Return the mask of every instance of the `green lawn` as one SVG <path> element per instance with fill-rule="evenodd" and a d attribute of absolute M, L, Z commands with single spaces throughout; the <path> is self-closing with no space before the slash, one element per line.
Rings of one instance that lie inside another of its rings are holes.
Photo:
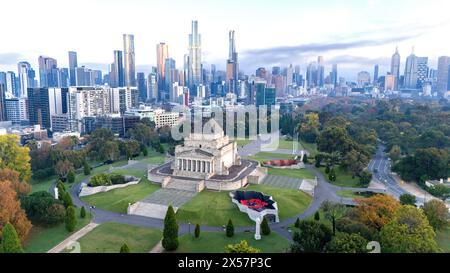
<path fill-rule="evenodd" d="M 48 191 L 57 178 L 57 176 L 51 176 L 51 177 L 41 180 L 36 180 L 32 179 L 30 183 L 32 187 L 32 191 L 31 193 L 39 192 L 40 191 Z"/>
<path fill-rule="evenodd" d="M 275 233 L 272 233 L 268 236 L 262 236 L 262 239 L 258 241 L 254 239 L 254 233 L 237 233 L 231 238 L 226 237 L 225 233 L 209 232 L 201 232 L 199 239 L 194 238 L 192 234 L 187 234 L 181 237 L 180 238 L 180 245 L 176 252 L 183 253 L 225 253 L 225 245 L 238 243 L 242 240 L 246 240 L 250 246 L 255 247 L 266 253 L 279 253 L 286 252 L 290 245 L 289 241 Z"/>
<path fill-rule="evenodd" d="M 234 226 L 250 226 L 255 224 L 253 223 L 246 214 L 240 212 L 238 208 L 233 204 L 229 196 L 229 192 L 221 192 L 203 191 L 196 196 L 187 203 L 178 209 L 177 214 L 177 219 L 182 222 L 211 226 L 221 226 L 226 224 L 230 218 L 232 219 Z"/>
<path fill-rule="evenodd" d="M 314 179 L 315 177 L 314 173 L 307 169 L 280 169 L 270 168 L 268 169 L 268 173 L 269 175 L 280 176 L 284 176 L 301 179 Z"/>
<path fill-rule="evenodd" d="M 211 226 L 220 226 L 225 225 L 231 218 L 235 226 L 251 226 L 255 223 L 244 213 L 240 212 L 238 208 L 232 202 L 228 192 L 219 192 L 203 191 L 179 209 L 177 213 L 177 219 L 181 222 Z M 312 198 L 305 193 L 296 190 L 282 189 L 261 185 L 251 185 L 245 190 L 250 190 L 259 191 L 272 196 L 278 204 L 279 210 L 279 216 L 281 220 L 293 217 L 304 212 L 311 202 Z"/>
<path fill-rule="evenodd" d="M 354 198 L 352 199 L 361 198 L 365 198 L 364 196 L 360 195 L 357 193 L 356 192 L 343 190 L 344 191 L 337 191 L 336 193 L 339 197 L 348 198 Z"/>
<path fill-rule="evenodd" d="M 437 232 L 436 240 L 440 248 L 446 253 L 450 253 L 450 227 L 447 227 L 447 229 Z"/>
<path fill-rule="evenodd" d="M 160 185 L 150 183 L 147 179 L 143 179 L 139 184 L 126 187 L 126 188 L 117 189 L 106 192 L 80 198 L 85 202 L 102 209 L 111 211 L 119 213 L 126 213 L 129 203 L 134 203 L 143 199 L 150 194 L 159 189 L 160 189 Z M 123 173 L 131 174 L 130 170 Z"/>
<path fill-rule="evenodd" d="M 78 240 L 81 246 L 81 253 L 118 253 L 122 245 L 125 243 L 129 246 L 131 253 L 147 253 L 162 239 L 162 231 L 155 229 L 146 228 L 116 223 L 105 223 L 97 227 L 85 236 Z"/>
<path fill-rule="evenodd" d="M 318 154 L 317 144 L 313 143 L 307 143 L 301 140 L 300 139 L 300 144 L 302 148 L 310 153 L 310 157 L 313 158 Z"/>
<path fill-rule="evenodd" d="M 244 146 L 250 144 L 252 141 L 253 143 L 253 140 L 247 139 L 237 139 L 236 141 L 238 146 Z"/>
<path fill-rule="evenodd" d="M 325 173 L 325 167 L 321 167 L 317 169 L 324 175 L 324 176 L 327 180 L 329 182 L 332 184 L 343 187 L 361 187 L 358 177 L 356 177 L 352 178 L 352 175 L 347 172 L 342 168 L 338 166 L 335 166 L 336 175 L 337 179 L 334 183 L 328 180 L 328 174 Z"/>
<path fill-rule="evenodd" d="M 88 213 L 84 219 L 78 217 L 78 220 L 76 228 L 74 232 L 70 233 L 66 231 L 64 223 L 58 226 L 50 228 L 47 228 L 35 226 L 32 229 L 29 237 L 25 244 L 25 252 L 30 253 L 44 253 L 48 251 L 63 241 L 72 234 L 87 225 L 91 220 L 91 215 Z M 79 217 L 79 209 L 77 209 L 77 214 Z"/>
<path fill-rule="evenodd" d="M 245 190 L 257 191 L 262 192 L 267 195 L 271 195 L 278 205 L 279 212 L 279 216 L 281 221 L 295 216 L 300 214 L 304 212 L 309 206 L 312 200 L 310 196 L 305 193 L 301 191 L 288 189 L 282 189 L 268 186 L 264 185 L 251 185 Z"/>

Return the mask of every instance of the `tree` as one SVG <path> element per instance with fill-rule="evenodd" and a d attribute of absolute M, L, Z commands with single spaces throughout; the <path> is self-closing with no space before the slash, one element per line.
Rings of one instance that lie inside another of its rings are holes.
<path fill-rule="evenodd" d="M 143 154 L 143 156 L 146 156 L 144 157 L 148 156 L 148 150 L 147 146 L 143 145 L 141 146 L 141 150 Z"/>
<path fill-rule="evenodd" d="M 87 161 L 85 161 L 83 165 L 83 170 L 85 176 L 86 174 L 86 176 L 91 174 L 91 168 Z"/>
<path fill-rule="evenodd" d="M 17 232 L 19 237 L 21 241 L 24 241 L 27 237 L 31 229 L 32 225 L 30 221 L 27 218 L 25 211 L 21 207 L 19 200 L 17 198 L 17 193 L 13 190 L 9 181 L 0 181 L 0 238 L 1 236 L 1 232 L 4 227 L 3 225 L 8 222 L 12 224 Z"/>
<path fill-rule="evenodd" d="M 305 153 L 303 156 L 303 162 L 304 164 L 308 164 L 308 155 Z"/>
<path fill-rule="evenodd" d="M 64 222 L 65 216 L 66 211 L 60 200 L 56 200 L 49 192 L 45 191 L 39 191 L 41 192 L 36 192 L 28 196 L 22 198 L 21 201 L 22 208 L 26 211 L 28 217 L 32 222 L 33 224 L 47 227 L 51 227 L 55 226 Z"/>
<path fill-rule="evenodd" d="M 73 206 L 69 206 L 68 208 L 67 206 L 66 213 L 65 226 L 67 231 L 69 232 L 73 232 L 74 231 L 77 224 L 77 221 L 75 209 Z"/>
<path fill-rule="evenodd" d="M 316 211 L 314 215 L 314 220 L 316 221 L 320 221 L 320 212 L 318 211 Z"/>
<path fill-rule="evenodd" d="M 449 224 L 450 215 L 448 210 L 446 206 L 442 201 L 436 200 L 432 200 L 426 203 L 425 203 L 422 209 L 428 220 L 430 224 L 433 228 L 436 231 L 441 230 L 447 227 Z"/>
<path fill-rule="evenodd" d="M 397 212 L 392 220 L 381 229 L 380 236 L 380 241 L 383 252 L 390 253 L 434 253 L 440 251 L 434 238 L 436 235 L 433 229 L 430 225 L 423 211 L 412 206 L 402 206 Z"/>
<path fill-rule="evenodd" d="M 82 206 L 80 210 L 80 218 L 83 218 L 83 220 L 86 216 L 86 211 L 84 206 Z"/>
<path fill-rule="evenodd" d="M 106 149 L 105 148 L 105 144 L 108 142 L 114 142 L 115 137 L 111 130 L 106 129 L 104 128 L 100 128 L 91 133 L 88 143 L 87 150 L 91 158 L 102 160 L 104 161 L 108 159 L 108 153 Z M 116 148 L 118 148 L 117 145 Z"/>
<path fill-rule="evenodd" d="M 261 229 L 261 232 L 262 234 L 267 236 L 270 235 L 271 231 L 270 227 L 266 218 L 267 217 L 263 217 L 263 219 L 260 225 Z"/>
<path fill-rule="evenodd" d="M 328 178 L 331 182 L 335 182 L 337 179 L 335 168 L 331 168 Z"/>
<path fill-rule="evenodd" d="M 130 253 L 130 250 L 127 244 L 125 243 L 121 246 L 120 251 L 120 253 Z"/>
<path fill-rule="evenodd" d="M 75 181 L 75 175 L 76 177 L 74 170 L 72 169 L 68 172 L 67 177 L 67 179 L 68 183 L 73 184 Z"/>
<path fill-rule="evenodd" d="M 337 233 L 330 242 L 327 246 L 327 252 L 334 253 L 366 253 L 367 251 L 366 247 L 368 242 L 365 238 L 358 234 Z"/>
<path fill-rule="evenodd" d="M 319 134 L 319 125 L 320 127 L 319 119 L 319 115 L 316 113 L 309 113 L 304 116 L 303 120 L 300 124 L 298 130 L 301 139 L 309 143 L 315 143 L 317 138 Z"/>
<path fill-rule="evenodd" d="M 408 205 L 415 206 L 416 204 L 416 197 L 414 195 L 408 194 L 402 194 L 399 199 L 400 199 L 400 203 L 403 205 Z"/>
<path fill-rule="evenodd" d="M 172 206 L 169 206 L 164 220 L 164 226 L 163 235 L 162 246 L 168 251 L 173 251 L 177 249 L 179 244 L 178 237 L 178 225 L 176 221 L 175 214 L 175 213 Z"/>
<path fill-rule="evenodd" d="M 301 219 L 297 218 L 295 224 L 293 225 L 297 228 L 301 227 L 300 226 L 300 220 Z"/>
<path fill-rule="evenodd" d="M 58 161 L 56 165 L 55 166 L 55 173 L 58 175 L 61 180 L 66 181 L 68 174 L 72 169 L 73 171 L 73 164 L 68 160 L 64 160 L 62 161 Z"/>
<path fill-rule="evenodd" d="M 443 199 L 444 200 L 448 197 L 450 196 L 450 188 L 445 185 L 439 184 L 427 189 L 432 195 Z"/>
<path fill-rule="evenodd" d="M 31 186 L 30 184 L 26 182 L 20 181 L 20 174 L 16 171 L 7 168 L 3 169 L 0 169 L 0 181 L 9 181 L 11 184 L 11 186 L 16 192 L 19 197 L 27 196 L 31 191 Z"/>
<path fill-rule="evenodd" d="M 334 236 L 336 233 L 336 221 L 340 219 L 346 215 L 346 209 L 344 205 L 330 202 L 331 201 L 325 201 L 321 206 L 321 208 L 325 214 L 325 218 L 329 220 L 332 224 L 332 229 Z"/>
<path fill-rule="evenodd" d="M 325 173 L 328 174 L 330 174 L 330 171 L 331 169 L 329 164 L 327 164 L 325 169 Z"/>
<path fill-rule="evenodd" d="M 200 234 L 200 225 L 198 224 L 197 223 L 195 227 L 194 234 L 195 238 L 199 238 Z"/>
<path fill-rule="evenodd" d="M 24 251 L 21 245 L 21 242 L 17 233 L 13 225 L 8 222 L 4 225 L 2 232 L 2 241 L 1 239 L 2 244 L 1 245 L 3 249 L 3 253 L 24 253 Z"/>
<path fill-rule="evenodd" d="M 367 170 L 363 170 L 359 175 L 359 182 L 362 187 L 368 187 L 372 179 L 372 173 L 371 173 Z"/>
<path fill-rule="evenodd" d="M 232 245 L 232 244 L 227 245 L 225 248 L 226 253 L 259 253 L 262 251 L 258 249 L 250 246 L 249 246 L 247 241 L 246 240 L 242 240 L 240 243 Z"/>
<path fill-rule="evenodd" d="M 294 243 L 291 246 L 291 252 L 296 253 L 319 253 L 324 251 L 326 245 L 331 241 L 332 237 L 332 232 L 330 228 L 323 224 L 316 221 L 304 220 L 299 222 L 299 232 L 295 232 L 293 238 Z"/>
<path fill-rule="evenodd" d="M 140 145 L 138 141 L 134 140 L 130 140 L 125 143 L 126 154 L 128 159 L 130 159 L 138 155 L 139 155 L 140 151 Z"/>
<path fill-rule="evenodd" d="M 20 176 L 20 181 L 29 182 L 31 175 L 31 171 L 29 149 L 28 147 L 19 147 L 19 136 L 12 134 L 5 135 L 0 135 L 0 169 L 4 169 L 7 168 L 18 172 Z"/>
<path fill-rule="evenodd" d="M 63 203 L 64 207 L 67 209 L 69 207 L 74 205 L 73 202 L 73 201 L 69 192 L 65 192 L 65 191 L 60 194 L 60 199 Z"/>
<path fill-rule="evenodd" d="M 374 239 L 374 237 L 378 234 L 377 230 L 366 225 L 365 224 L 358 221 L 350 218 L 345 217 L 336 221 L 336 230 L 340 232 L 351 234 L 358 234 L 370 241 Z"/>
<path fill-rule="evenodd" d="M 354 146 L 354 144 L 351 138 L 348 134 L 345 128 L 333 126 L 329 126 L 320 135 L 317 140 L 317 146 L 319 151 L 327 153 L 339 152 L 344 157 L 348 152 L 352 150 Z"/>
<path fill-rule="evenodd" d="M 392 220 L 395 214 L 400 207 L 399 202 L 392 197 L 387 195 L 376 195 L 369 198 L 363 199 L 355 199 L 358 205 L 355 209 L 356 216 L 359 221 L 377 230 L 381 230 L 381 228 Z"/>
<path fill-rule="evenodd" d="M 397 162 L 400 159 L 401 155 L 401 150 L 400 146 L 394 144 L 389 152 L 389 156 L 393 162 Z"/>
<path fill-rule="evenodd" d="M 226 236 L 231 238 L 232 237 L 234 236 L 234 227 L 231 219 L 230 218 L 226 227 Z"/>
<path fill-rule="evenodd" d="M 119 156 L 119 147 L 117 142 L 115 141 L 107 141 L 102 148 L 100 153 L 104 156 L 101 156 L 107 160 L 107 161 L 114 162 Z"/>

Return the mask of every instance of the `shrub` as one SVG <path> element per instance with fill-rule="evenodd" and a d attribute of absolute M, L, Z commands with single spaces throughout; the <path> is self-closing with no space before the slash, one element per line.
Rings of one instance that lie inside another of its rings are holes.
<path fill-rule="evenodd" d="M 234 227 L 231 219 L 230 218 L 226 227 L 226 236 L 231 238 L 232 237 L 234 236 Z"/>
<path fill-rule="evenodd" d="M 60 200 L 63 202 L 64 206 L 64 207 L 69 208 L 67 207 L 73 206 L 73 201 L 71 197 L 70 193 L 66 192 L 63 192 L 60 196 Z"/>
<path fill-rule="evenodd" d="M 298 217 L 294 225 L 296 228 L 299 228 L 300 224 L 300 220 Z"/>
<path fill-rule="evenodd" d="M 68 172 L 67 179 L 68 183 L 73 184 L 75 181 L 75 175 L 76 177 L 74 170 L 72 169 Z"/>
<path fill-rule="evenodd" d="M 91 173 L 91 168 L 89 164 L 85 161 L 83 165 L 83 169 L 84 175 L 90 175 Z"/>
<path fill-rule="evenodd" d="M 66 213 L 65 226 L 67 231 L 69 232 L 73 232 L 75 229 L 77 222 L 76 216 L 75 209 L 73 206 L 69 206 L 68 208 L 67 206 Z"/>
<path fill-rule="evenodd" d="M 415 206 L 416 204 L 416 197 L 414 195 L 408 194 L 402 194 L 399 199 L 400 199 L 400 203 L 403 205 L 410 205 Z"/>
<path fill-rule="evenodd" d="M 261 232 L 262 234 L 268 236 L 266 235 L 270 235 L 271 232 L 270 227 L 268 223 L 267 218 L 264 217 L 262 222 L 261 223 Z"/>
<path fill-rule="evenodd" d="M 89 186 L 93 187 L 102 186 L 109 186 L 112 184 L 111 180 L 111 176 L 107 174 L 101 173 L 103 174 L 99 174 L 92 176 L 89 182 Z"/>
<path fill-rule="evenodd" d="M 80 217 L 84 219 L 86 216 L 86 211 L 84 206 L 82 206 L 80 210 Z"/>
<path fill-rule="evenodd" d="M 125 178 L 125 176 L 118 174 L 111 174 L 110 176 L 110 180 L 112 185 L 125 184 L 127 182 Z"/>
<path fill-rule="evenodd" d="M 232 245 L 232 244 L 227 245 L 225 248 L 226 253 L 259 253 L 262 251 L 258 249 L 250 246 L 249 246 L 247 241 L 243 240 L 240 243 Z"/>
<path fill-rule="evenodd" d="M 303 163 L 306 164 L 308 163 L 308 155 L 305 153 L 303 157 Z"/>
<path fill-rule="evenodd" d="M 163 234 L 162 245 L 165 249 L 169 251 L 173 251 L 177 249 L 179 244 L 178 237 L 178 225 L 176 221 L 175 214 L 175 213 L 172 206 L 169 206 L 164 220 L 164 227 Z"/>
<path fill-rule="evenodd" d="M 368 240 L 372 240 L 377 232 L 373 229 L 358 221 L 352 220 L 348 218 L 342 218 L 336 221 L 336 229 L 340 232 L 342 232 L 352 234 L 358 234 Z"/>
<path fill-rule="evenodd" d="M 316 211 L 314 215 L 314 220 L 319 221 L 320 221 L 320 215 L 319 211 Z"/>
<path fill-rule="evenodd" d="M 328 177 L 331 182 L 335 182 L 337 179 L 336 173 L 334 168 L 331 168 L 330 172 L 329 173 L 329 177 Z"/>
<path fill-rule="evenodd" d="M 16 231 L 13 225 L 12 226 L 9 222 L 4 225 L 2 233 L 2 245 L 3 253 L 24 253 L 23 249 L 22 248 L 20 240 Z"/>
<path fill-rule="evenodd" d="M 127 244 L 123 244 L 120 249 L 120 253 L 130 253 L 130 250 Z"/>
<path fill-rule="evenodd" d="M 198 224 L 197 223 L 194 231 L 194 234 L 195 238 L 199 238 L 200 234 L 200 225 Z"/>

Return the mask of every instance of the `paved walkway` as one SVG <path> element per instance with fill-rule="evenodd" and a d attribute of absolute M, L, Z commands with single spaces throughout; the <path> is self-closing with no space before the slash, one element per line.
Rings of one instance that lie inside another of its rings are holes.
<path fill-rule="evenodd" d="M 165 251 L 162 245 L 162 241 L 163 240 L 159 241 L 157 245 L 156 245 L 151 249 L 149 253 L 161 253 Z"/>
<path fill-rule="evenodd" d="M 84 236 L 91 231 L 96 228 L 99 224 L 91 222 L 83 228 L 76 232 L 70 236 L 65 240 L 47 252 L 48 253 L 59 253 L 61 252 L 68 247 L 70 247 L 72 243 L 76 242 L 79 239 Z"/>
<path fill-rule="evenodd" d="M 154 192 L 144 199 L 139 202 L 145 203 L 158 204 L 167 206 L 171 205 L 174 207 L 180 207 L 197 195 L 197 193 L 195 192 L 181 190 L 175 189 L 163 188 Z"/>

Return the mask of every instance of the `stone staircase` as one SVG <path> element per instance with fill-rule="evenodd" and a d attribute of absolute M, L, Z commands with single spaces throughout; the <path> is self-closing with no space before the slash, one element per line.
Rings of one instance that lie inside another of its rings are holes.
<path fill-rule="evenodd" d="M 194 181 L 179 179 L 171 178 L 169 182 L 166 184 L 164 188 L 169 189 L 173 189 L 191 192 L 199 192 L 201 187 L 201 181 Z"/>

